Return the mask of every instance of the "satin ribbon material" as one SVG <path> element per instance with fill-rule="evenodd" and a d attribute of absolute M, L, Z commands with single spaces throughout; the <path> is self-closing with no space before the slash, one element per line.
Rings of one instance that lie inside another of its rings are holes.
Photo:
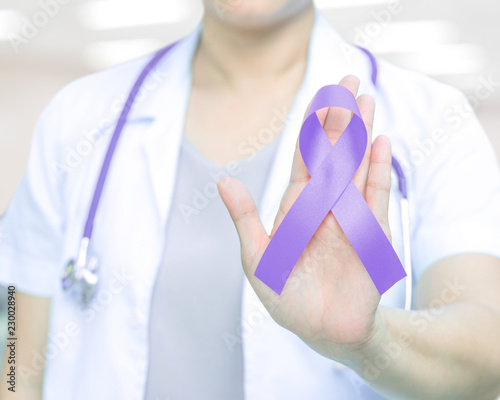
<path fill-rule="evenodd" d="M 322 87 L 315 96 L 300 131 L 299 143 L 301 154 L 311 178 L 284 218 L 265 251 L 256 269 L 255 276 L 277 293 L 281 293 L 295 265 L 312 237 L 327 214 L 331 211 L 359 257 L 380 294 L 384 293 L 406 275 L 405 271 L 391 244 L 359 191 L 352 180 L 361 163 L 365 153 L 367 142 L 367 132 L 354 96 L 347 88 L 336 85 Z M 316 114 L 317 111 L 327 107 L 337 107 L 349 110 L 353 113 L 351 121 L 336 143 L 332 146 Z"/>

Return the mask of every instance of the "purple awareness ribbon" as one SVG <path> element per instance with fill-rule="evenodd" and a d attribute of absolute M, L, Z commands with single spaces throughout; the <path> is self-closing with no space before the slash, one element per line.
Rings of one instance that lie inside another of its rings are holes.
<path fill-rule="evenodd" d="M 339 224 L 364 266 L 380 294 L 384 293 L 397 282 L 406 276 L 405 270 L 386 235 L 352 180 L 363 159 L 367 144 L 367 132 L 354 95 L 346 88 L 336 85 L 330 85 L 320 89 L 315 96 L 300 131 L 299 142 L 301 154 L 311 178 L 284 218 L 265 251 L 255 271 L 255 276 L 278 294 L 282 292 L 287 280 L 299 258 L 321 223 L 331 210 Z M 351 121 L 336 143 L 332 146 L 316 114 L 317 110 L 335 106 L 353 112 Z"/>

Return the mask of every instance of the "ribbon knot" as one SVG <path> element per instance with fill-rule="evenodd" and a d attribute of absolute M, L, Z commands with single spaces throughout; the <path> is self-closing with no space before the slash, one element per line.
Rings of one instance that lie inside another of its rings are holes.
<path fill-rule="evenodd" d="M 301 128 L 299 139 L 300 151 L 311 178 L 284 218 L 265 251 L 255 271 L 255 276 L 280 295 L 287 280 L 299 258 L 321 223 L 331 210 L 381 295 L 406 275 L 405 271 L 392 246 L 366 202 L 352 180 L 363 159 L 367 144 L 367 132 L 354 95 L 347 89 L 338 85 L 330 85 L 320 89 L 315 96 Z M 328 107 L 338 107 L 352 111 L 351 121 L 333 147 L 316 115 L 316 111 Z"/>

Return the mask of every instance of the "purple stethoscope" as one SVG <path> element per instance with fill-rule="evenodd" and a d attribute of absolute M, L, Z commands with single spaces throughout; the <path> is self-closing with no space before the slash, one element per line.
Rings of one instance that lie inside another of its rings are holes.
<path fill-rule="evenodd" d="M 82 306 L 87 306 L 94 297 L 97 291 L 99 280 L 99 265 L 98 258 L 94 255 L 89 255 L 89 246 L 92 234 L 95 217 L 109 169 L 117 144 L 137 95 L 145 80 L 151 71 L 159 62 L 176 44 L 176 42 L 158 51 L 143 69 L 133 86 L 122 110 L 107 150 L 100 172 L 85 225 L 77 258 L 69 261 L 64 269 L 62 279 L 62 289 L 72 294 Z M 412 295 L 412 272 L 410 238 L 410 224 L 406 177 L 399 162 L 393 156 L 392 166 L 398 178 L 398 187 L 401 194 L 400 204 L 403 240 L 404 264 L 407 275 L 406 279 L 405 300 L 405 309 L 411 309 Z M 376 59 L 367 49 L 359 48 L 369 57 L 372 68 L 372 81 L 375 87 L 377 86 L 377 77 L 378 71 Z"/>

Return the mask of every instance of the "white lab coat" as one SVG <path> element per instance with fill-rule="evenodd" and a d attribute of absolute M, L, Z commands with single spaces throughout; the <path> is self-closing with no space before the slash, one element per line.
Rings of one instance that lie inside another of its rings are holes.
<path fill-rule="evenodd" d="M 191 61 L 199 36 L 198 28 L 166 57 L 149 79 L 130 115 L 114 157 L 95 223 L 92 251 L 100 256 L 102 275 L 98 295 L 91 308 L 83 311 L 61 288 L 60 276 L 67 260 L 76 257 L 91 197 L 118 111 L 133 82 L 149 57 L 144 57 L 75 81 L 61 91 L 42 114 L 34 138 L 28 168 L 6 214 L 3 241 L 0 247 L 0 282 L 16 284 L 18 290 L 53 298 L 44 392 L 45 399 L 85 400 L 98 399 L 139 400 L 143 398 L 148 365 L 148 330 L 151 296 L 165 241 L 165 229 L 175 180 L 177 160 L 191 80 Z M 368 93 L 376 98 L 375 135 L 386 134 L 391 138 L 395 156 L 405 165 L 410 193 L 414 274 L 416 280 L 429 265 L 443 257 L 462 252 L 481 252 L 499 256 L 499 230 L 500 179 L 494 155 L 484 133 L 473 115 L 462 119 L 448 109 L 465 101 L 463 94 L 428 78 L 379 61 L 379 90 L 370 82 L 371 67 L 368 59 L 362 52 L 346 44 L 318 13 L 311 41 L 308 70 L 280 144 L 259 213 L 265 225 L 269 230 L 288 180 L 297 135 L 305 108 L 317 89 L 326 84 L 336 83 L 347 74 L 356 74 L 362 81 L 360 93 Z M 278 326 L 264 309 L 250 286 L 246 282 L 242 295 L 242 324 L 229 333 L 243 340 L 245 367 L 245 394 L 247 400 L 278 400 L 378 398 L 368 390 L 358 387 L 359 379 L 313 351 L 291 333 Z M 394 247 L 402 258 L 402 248 L 397 183 L 393 178 L 390 208 L 390 221 Z M 404 282 L 400 282 L 382 297 L 382 304 L 403 307 Z M 34 353 L 32 370 L 18 371 L 18 377 L 39 371 L 43 358 Z M 425 150 L 429 153 L 418 163 L 416 152 Z M 101 141 L 93 145 L 98 129 Z M 346 384 L 338 384 L 344 375 Z M 444 133 L 432 135 L 441 128 Z"/>

